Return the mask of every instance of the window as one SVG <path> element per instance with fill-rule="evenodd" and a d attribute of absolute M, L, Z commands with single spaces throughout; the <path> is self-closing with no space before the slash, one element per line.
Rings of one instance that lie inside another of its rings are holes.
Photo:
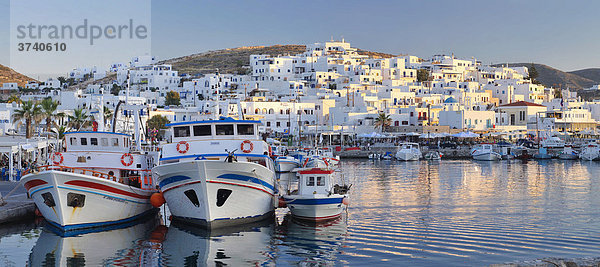
<path fill-rule="evenodd" d="M 278 122 L 280 121 L 276 122 L 276 126 L 278 127 L 282 126 L 280 124 L 282 123 Z"/>
<path fill-rule="evenodd" d="M 309 177 L 307 180 L 307 186 L 314 186 L 315 184 L 315 178 L 313 177 Z"/>
<path fill-rule="evenodd" d="M 229 124 L 225 124 L 223 125 L 215 125 L 216 131 L 216 135 L 232 135 L 234 134 L 234 130 L 233 125 Z"/>
<path fill-rule="evenodd" d="M 238 135 L 254 135 L 254 125 L 250 124 L 239 124 L 238 123 L 237 128 Z"/>
<path fill-rule="evenodd" d="M 119 146 L 119 139 L 117 138 L 112 138 L 112 146 Z"/>
<path fill-rule="evenodd" d="M 271 126 L 271 123 L 269 122 L 268 121 L 266 126 L 269 127 Z"/>
<path fill-rule="evenodd" d="M 70 144 L 73 145 L 77 145 L 77 138 L 73 137 L 71 137 L 70 140 Z"/>
<path fill-rule="evenodd" d="M 180 127 L 174 127 L 174 137 L 189 137 L 190 135 L 190 127 L 188 126 L 182 126 Z"/>
<path fill-rule="evenodd" d="M 106 138 L 101 138 L 101 146 L 108 146 L 108 139 Z"/>
<path fill-rule="evenodd" d="M 212 135 L 211 126 L 212 125 L 194 125 L 193 128 L 194 136 L 208 136 Z"/>
<path fill-rule="evenodd" d="M 80 140 L 81 144 L 82 145 L 87 145 L 87 138 L 81 138 L 81 142 Z"/>
<path fill-rule="evenodd" d="M 323 177 L 319 176 L 318 178 L 317 176 L 317 186 L 325 186 L 325 182 Z"/>
<path fill-rule="evenodd" d="M 97 146 L 98 144 L 98 139 L 96 138 L 90 138 L 90 144 L 94 146 Z"/>

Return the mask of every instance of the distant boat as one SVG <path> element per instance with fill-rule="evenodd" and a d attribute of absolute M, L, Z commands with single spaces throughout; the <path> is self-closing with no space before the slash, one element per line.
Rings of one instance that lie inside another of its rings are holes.
<path fill-rule="evenodd" d="M 289 172 L 296 168 L 297 168 L 301 166 L 300 161 L 299 162 L 296 158 L 289 156 L 280 156 L 275 159 L 275 168 L 277 172 Z"/>
<path fill-rule="evenodd" d="M 441 159 L 443 155 L 441 152 L 437 151 L 429 151 L 425 154 L 424 158 L 427 160 L 441 160 Z"/>
<path fill-rule="evenodd" d="M 579 156 L 577 152 L 570 146 L 565 146 L 561 152 L 558 156 L 559 159 L 568 160 L 574 160 L 579 158 Z"/>
<path fill-rule="evenodd" d="M 402 143 L 399 150 L 397 151 L 396 155 L 396 159 L 404 161 L 414 161 L 419 160 L 422 156 L 422 154 L 419 147 L 419 144 L 415 143 Z"/>
<path fill-rule="evenodd" d="M 543 147 L 540 147 L 538 150 L 538 152 L 532 156 L 536 159 L 552 159 L 553 156 L 548 152 L 547 148 Z"/>
<path fill-rule="evenodd" d="M 471 150 L 471 154 L 474 160 L 487 161 L 493 161 L 500 160 L 502 156 L 498 153 L 494 151 L 494 146 L 491 144 L 480 144 Z"/>

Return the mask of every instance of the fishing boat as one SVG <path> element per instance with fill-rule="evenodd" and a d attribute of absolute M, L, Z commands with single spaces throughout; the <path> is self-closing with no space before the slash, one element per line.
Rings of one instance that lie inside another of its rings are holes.
<path fill-rule="evenodd" d="M 600 146 L 595 142 L 590 142 L 583 147 L 581 152 L 579 155 L 581 159 L 591 161 L 600 159 Z"/>
<path fill-rule="evenodd" d="M 50 164 L 24 176 L 22 182 L 44 218 L 51 224 L 64 231 L 97 227 L 128 222 L 152 212 L 156 212 L 150 202 L 150 195 L 156 192 L 150 170 L 158 158 L 158 154 L 154 152 L 144 152 L 134 148 L 128 134 L 109 132 L 82 131 L 65 133 L 65 152 L 54 152 L 49 158 Z"/>
<path fill-rule="evenodd" d="M 275 163 L 276 171 L 279 172 L 290 172 L 294 169 L 300 167 L 300 161 L 293 157 L 289 156 L 279 156 L 275 158 Z"/>
<path fill-rule="evenodd" d="M 427 160 L 441 160 L 441 159 L 443 155 L 442 153 L 438 151 L 432 150 L 427 152 L 424 157 Z"/>
<path fill-rule="evenodd" d="M 532 156 L 536 159 L 552 159 L 553 157 L 553 155 L 549 153 L 547 148 L 543 147 L 539 147 L 541 148 L 538 148 L 538 152 Z"/>
<path fill-rule="evenodd" d="M 563 149 L 558 156 L 559 159 L 566 160 L 574 160 L 579 158 L 579 156 L 577 152 L 573 149 L 573 147 L 569 145 L 565 145 Z"/>
<path fill-rule="evenodd" d="M 297 189 L 293 190 L 289 189 L 287 193 L 283 196 L 286 206 L 290 209 L 292 216 L 302 220 L 315 221 L 325 221 L 338 218 L 348 203 L 348 197 L 347 195 L 351 185 L 346 185 L 334 184 L 335 170 L 327 168 L 304 168 L 295 170 L 298 178 Z"/>
<path fill-rule="evenodd" d="M 276 186 L 275 167 L 270 155 L 270 147 L 266 142 L 259 138 L 258 127 L 261 123 L 253 120 L 236 120 L 232 118 L 221 117 L 217 119 L 166 124 L 172 134 L 172 141 L 162 147 L 162 157 L 159 165 L 152 170 L 174 220 L 210 228 L 215 228 L 245 223 L 270 218 L 274 213 Z"/>
<path fill-rule="evenodd" d="M 494 151 L 494 146 L 491 144 L 489 144 L 484 143 L 477 146 L 471 150 L 471 154 L 474 160 L 487 161 L 493 161 L 500 160 L 502 156 L 498 153 Z"/>
<path fill-rule="evenodd" d="M 419 147 L 419 144 L 415 143 L 401 143 L 400 148 L 395 155 L 396 159 L 404 161 L 414 161 L 419 160 L 422 156 L 422 154 Z"/>

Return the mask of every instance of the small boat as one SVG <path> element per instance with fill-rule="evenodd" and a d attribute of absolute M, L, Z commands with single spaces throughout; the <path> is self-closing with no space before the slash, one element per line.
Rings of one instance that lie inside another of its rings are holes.
<path fill-rule="evenodd" d="M 573 150 L 572 146 L 566 145 L 558 156 L 559 159 L 566 160 L 574 160 L 579 158 L 579 157 L 578 153 L 574 150 Z"/>
<path fill-rule="evenodd" d="M 396 159 L 404 161 L 414 161 L 419 160 L 422 156 L 422 154 L 419 148 L 419 144 L 415 143 L 401 143 L 400 148 L 395 155 Z"/>
<path fill-rule="evenodd" d="M 107 132 L 82 131 L 66 133 L 65 138 L 66 147 L 64 152 L 55 152 L 49 157 L 50 164 L 24 176 L 22 182 L 42 215 L 48 222 L 63 231 L 73 231 L 88 228 L 102 227 L 129 222 L 153 212 L 157 211 L 150 203 L 150 196 L 156 192 L 150 170 L 158 159 L 158 154 L 154 152 L 143 152 L 131 147 L 130 135 L 121 133 Z"/>
<path fill-rule="evenodd" d="M 292 170 L 301 166 L 300 161 L 293 157 L 289 156 L 279 156 L 275 158 L 275 168 L 277 172 L 291 172 Z"/>
<path fill-rule="evenodd" d="M 335 174 L 333 169 L 325 168 L 303 168 L 296 170 L 298 181 L 298 188 L 294 190 L 289 190 L 282 198 L 286 205 L 290 209 L 292 216 L 300 219 L 310 221 L 325 221 L 338 218 L 348 203 L 348 195 L 351 185 L 344 185 L 334 184 L 334 178 Z"/>
<path fill-rule="evenodd" d="M 324 159 L 329 163 L 333 165 L 338 165 L 340 161 L 340 157 L 338 156 L 334 156 L 333 151 L 330 147 L 320 147 L 315 150 L 311 150 L 312 153 L 309 153 L 309 156 L 318 156 Z"/>
<path fill-rule="evenodd" d="M 527 149 L 525 148 L 524 148 L 519 151 L 516 152 L 515 159 L 524 160 L 528 160 L 534 157 L 533 156 L 533 155 L 529 153 Z"/>
<path fill-rule="evenodd" d="M 441 159 L 443 155 L 441 152 L 437 151 L 429 151 L 425 154 L 424 158 L 427 160 L 441 160 Z"/>
<path fill-rule="evenodd" d="M 276 179 L 274 163 L 270 156 L 270 146 L 259 137 L 258 128 L 261 121 L 243 120 L 222 117 L 218 119 L 172 123 L 166 125 L 173 134 L 172 142 L 163 146 L 161 164 L 152 170 L 154 174 L 174 220 L 197 225 L 208 228 L 215 228 L 235 225 L 272 218 L 276 202 Z"/>
<path fill-rule="evenodd" d="M 378 160 L 380 159 L 380 155 L 375 153 L 369 153 L 368 158 L 374 160 Z"/>
<path fill-rule="evenodd" d="M 551 159 L 553 158 L 552 154 L 550 154 L 547 149 L 548 148 L 542 147 L 541 146 L 538 150 L 538 151 L 533 157 L 536 159 Z"/>
<path fill-rule="evenodd" d="M 600 147 L 597 143 L 593 142 L 591 142 L 584 146 L 580 154 L 579 155 L 581 159 L 590 161 L 595 160 L 599 160 L 600 158 Z"/>
<path fill-rule="evenodd" d="M 493 161 L 500 160 L 502 156 L 498 153 L 494 151 L 494 146 L 491 144 L 480 144 L 471 150 L 471 154 L 474 160 L 487 161 Z"/>
<path fill-rule="evenodd" d="M 381 159 L 384 160 L 392 160 L 394 157 L 392 153 L 391 152 L 387 152 L 383 155 L 381 155 Z"/>

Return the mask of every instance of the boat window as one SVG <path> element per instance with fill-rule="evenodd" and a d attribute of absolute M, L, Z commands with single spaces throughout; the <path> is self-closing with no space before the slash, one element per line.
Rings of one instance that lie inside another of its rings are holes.
<path fill-rule="evenodd" d="M 222 125 L 215 125 L 216 129 L 216 135 L 232 135 L 234 134 L 234 130 L 233 125 L 229 124 L 224 124 Z"/>
<path fill-rule="evenodd" d="M 101 146 L 108 146 L 108 139 L 106 138 L 101 138 Z"/>
<path fill-rule="evenodd" d="M 307 184 L 307 186 L 314 186 L 315 184 L 315 177 L 308 177 Z"/>
<path fill-rule="evenodd" d="M 117 138 L 112 138 L 112 146 L 119 146 L 119 139 Z"/>
<path fill-rule="evenodd" d="M 324 186 L 325 184 L 324 180 L 322 176 L 318 176 L 317 179 L 317 186 Z"/>
<path fill-rule="evenodd" d="M 211 125 L 194 125 L 193 128 L 194 136 L 209 136 L 212 134 L 211 129 Z"/>
<path fill-rule="evenodd" d="M 174 127 L 174 137 L 189 137 L 190 135 L 190 127 L 188 126 L 181 126 L 179 127 Z"/>
<path fill-rule="evenodd" d="M 252 124 L 237 124 L 237 129 L 238 135 L 254 135 L 254 125 Z"/>
<path fill-rule="evenodd" d="M 70 144 L 73 145 L 77 145 L 77 138 L 73 137 L 71 137 L 70 140 Z"/>
<path fill-rule="evenodd" d="M 80 140 L 82 146 L 88 145 L 87 144 L 87 138 L 81 138 L 81 142 Z"/>
<path fill-rule="evenodd" d="M 94 146 L 97 146 L 98 144 L 98 139 L 96 138 L 90 138 L 90 144 Z"/>

